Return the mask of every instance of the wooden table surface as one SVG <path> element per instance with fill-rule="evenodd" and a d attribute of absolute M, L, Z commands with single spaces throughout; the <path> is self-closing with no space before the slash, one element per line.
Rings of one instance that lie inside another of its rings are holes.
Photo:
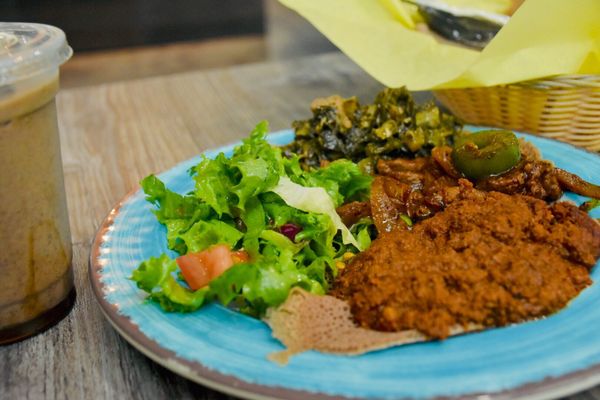
<path fill-rule="evenodd" d="M 77 296 L 76 305 L 68 317 L 51 329 L 25 341 L 0 348 L 0 399 L 192 399 L 220 399 L 228 397 L 182 378 L 151 361 L 123 340 L 104 318 L 94 298 L 87 275 L 90 244 L 97 228 L 113 206 L 146 175 L 164 170 L 205 150 L 237 140 L 247 135 L 258 121 L 268 119 L 273 130 L 288 128 L 294 119 L 306 118 L 310 115 L 309 104 L 313 98 L 337 93 L 344 96 L 356 95 L 364 102 L 371 101 L 381 86 L 341 54 L 328 54 L 289 62 L 268 63 L 175 75 L 62 91 L 58 97 L 58 104 L 66 187 L 74 249 L 73 263 Z M 579 400 L 600 398 L 600 386 L 570 398 Z"/>

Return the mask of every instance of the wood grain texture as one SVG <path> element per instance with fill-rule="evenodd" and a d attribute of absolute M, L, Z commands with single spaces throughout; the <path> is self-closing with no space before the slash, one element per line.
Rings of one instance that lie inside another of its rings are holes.
<path fill-rule="evenodd" d="M 292 120 L 308 117 L 311 99 L 336 93 L 346 96 L 356 95 L 363 101 L 371 101 L 380 86 L 341 54 L 332 54 L 282 63 L 268 63 L 176 75 L 61 91 L 58 100 L 64 169 L 74 247 L 74 265 L 77 294 L 76 306 L 69 316 L 52 329 L 20 343 L 0 347 L 0 399 L 224 399 L 228 397 L 181 378 L 151 361 L 125 342 L 104 318 L 93 296 L 87 275 L 90 243 L 96 230 L 110 209 L 147 174 L 164 170 L 207 149 L 237 140 L 245 136 L 259 120 L 268 119 L 273 130 L 288 128 Z M 600 388 L 571 397 L 575 400 L 600 399 Z"/>
<path fill-rule="evenodd" d="M 63 88 L 70 88 L 94 85 L 110 82 L 164 75 L 196 70 L 213 68 L 264 61 L 267 53 L 267 47 L 263 36 L 252 35 L 250 36 L 231 37 L 199 41 L 174 43 L 163 45 L 102 51 L 75 53 L 71 59 L 61 67 L 61 83 Z"/>

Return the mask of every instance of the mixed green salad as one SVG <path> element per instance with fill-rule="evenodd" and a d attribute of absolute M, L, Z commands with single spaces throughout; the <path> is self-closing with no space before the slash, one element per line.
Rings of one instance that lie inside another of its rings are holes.
<path fill-rule="evenodd" d="M 168 248 L 180 255 L 174 260 L 166 254 L 146 260 L 133 272 L 131 279 L 166 311 L 192 312 L 209 301 L 217 300 L 250 315 L 261 316 L 268 307 L 280 305 L 286 298 L 291 288 L 298 286 L 312 293 L 325 293 L 336 274 L 341 261 L 370 245 L 373 230 L 371 219 L 364 219 L 350 227 L 345 227 L 335 209 L 350 201 L 360 201 L 368 198 L 372 177 L 364 174 L 353 162 L 341 158 L 320 169 L 302 170 L 297 156 L 282 157 L 282 150 L 266 142 L 268 123 L 261 122 L 228 159 L 222 152 L 214 159 L 203 158 L 200 163 L 189 171 L 196 188 L 185 196 L 171 191 L 156 177 L 151 175 L 142 180 L 141 185 L 149 201 L 158 207 L 154 212 L 159 222 L 165 226 Z"/>

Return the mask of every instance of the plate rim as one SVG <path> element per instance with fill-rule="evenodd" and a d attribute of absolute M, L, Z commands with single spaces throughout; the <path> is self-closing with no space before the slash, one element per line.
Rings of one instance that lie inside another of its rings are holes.
<path fill-rule="evenodd" d="M 248 382 L 230 374 L 225 374 L 207 367 L 199 362 L 188 360 L 179 356 L 174 352 L 163 347 L 157 342 L 144 334 L 130 318 L 120 313 L 118 307 L 105 298 L 104 284 L 100 279 L 101 271 L 104 267 L 100 261 L 101 249 L 106 234 L 110 229 L 122 206 L 142 189 L 134 188 L 118 201 L 101 223 L 95 234 L 91 245 L 88 268 L 88 277 L 96 300 L 104 316 L 119 335 L 144 355 L 165 368 L 185 378 L 220 392 L 244 398 L 261 400 L 270 399 L 321 399 L 336 400 L 359 399 L 364 398 L 329 394 L 285 387 Z M 469 393 L 462 395 L 432 397 L 436 399 L 474 399 L 481 400 L 520 399 L 543 400 L 566 396 L 588 389 L 600 384 L 600 362 L 585 368 L 554 377 L 549 377 L 501 391 Z M 551 138 L 518 132 L 526 137 L 530 136 L 572 147 L 578 150 L 600 156 L 586 149 Z M 240 144 L 241 140 L 236 142 L 205 150 L 201 154 L 211 151 L 217 151 Z M 193 157 L 182 161 L 163 171 L 161 173 L 172 171 L 191 161 Z M 291 130 L 287 129 L 268 133 L 267 138 L 281 136 Z M 479 126 L 469 127 L 484 128 Z"/>

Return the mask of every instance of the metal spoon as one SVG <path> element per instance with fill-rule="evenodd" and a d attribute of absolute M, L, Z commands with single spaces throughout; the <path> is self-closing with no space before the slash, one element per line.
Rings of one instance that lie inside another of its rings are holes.
<path fill-rule="evenodd" d="M 491 13 L 479 10 L 458 8 L 449 6 L 435 0 L 403 0 L 403 1 L 417 6 L 424 20 L 430 29 L 447 39 L 477 49 L 483 49 L 493 38 L 502 27 L 509 20 L 508 16 Z"/>

